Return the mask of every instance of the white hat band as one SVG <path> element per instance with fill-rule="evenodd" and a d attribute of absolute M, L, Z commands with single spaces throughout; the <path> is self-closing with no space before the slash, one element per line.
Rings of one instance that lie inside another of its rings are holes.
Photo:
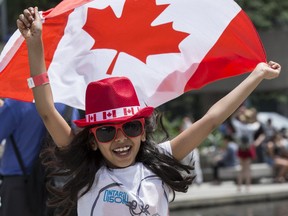
<path fill-rule="evenodd" d="M 98 112 L 86 115 L 86 122 L 93 123 L 95 122 L 96 123 L 100 121 L 112 119 L 128 116 L 132 116 L 137 113 L 140 109 L 140 106 L 134 106 L 130 107 L 125 107 L 114 109 Z"/>

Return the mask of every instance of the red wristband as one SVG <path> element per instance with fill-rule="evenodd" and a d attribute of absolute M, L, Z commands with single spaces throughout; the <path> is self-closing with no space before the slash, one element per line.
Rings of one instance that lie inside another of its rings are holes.
<path fill-rule="evenodd" d="M 30 89 L 38 86 L 43 85 L 47 83 L 49 83 L 49 79 L 48 74 L 47 72 L 43 73 L 42 73 L 38 75 L 31 77 L 27 79 L 28 85 Z"/>

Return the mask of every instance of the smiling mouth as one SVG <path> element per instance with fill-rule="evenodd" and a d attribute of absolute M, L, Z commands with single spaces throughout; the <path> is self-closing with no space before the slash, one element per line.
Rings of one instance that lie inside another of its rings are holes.
<path fill-rule="evenodd" d="M 114 149 L 113 152 L 117 154 L 117 155 L 121 155 L 122 156 L 126 155 L 130 152 L 131 146 L 124 146 L 126 147 L 122 147 Z"/>

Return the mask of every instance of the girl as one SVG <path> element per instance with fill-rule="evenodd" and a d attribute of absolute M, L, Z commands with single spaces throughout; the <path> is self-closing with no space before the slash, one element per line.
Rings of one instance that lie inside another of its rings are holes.
<path fill-rule="evenodd" d="M 127 78 L 119 77 L 106 79 L 90 83 L 86 91 L 86 118 L 74 122 L 84 130 L 75 135 L 72 130 L 58 112 L 55 110 L 50 86 L 47 78 L 46 69 L 43 53 L 42 36 L 42 26 L 37 7 L 24 10 L 17 21 L 17 25 L 28 46 L 31 79 L 35 81 L 32 88 L 37 109 L 57 147 L 47 149 L 45 156 L 46 164 L 50 167 L 56 166 L 71 176 L 63 187 L 58 189 L 51 185 L 47 188 L 54 194 L 54 198 L 50 200 L 50 204 L 62 207 L 61 215 L 68 215 L 70 209 L 77 205 L 78 215 L 128 215 L 169 215 L 168 200 L 169 190 L 185 192 L 193 180 L 192 176 L 183 176 L 183 170 L 189 172 L 189 166 L 182 165 L 179 161 L 183 159 L 195 148 L 220 124 L 227 119 L 257 86 L 264 79 L 272 79 L 278 76 L 280 72 L 280 65 L 274 62 L 264 63 L 259 63 L 252 73 L 236 88 L 214 105 L 210 109 L 202 118 L 172 140 L 156 146 L 151 139 L 151 134 L 154 129 L 152 113 L 153 107 L 139 108 L 139 102 L 132 84 Z"/>
<path fill-rule="evenodd" d="M 240 162 L 241 168 L 240 172 L 238 173 L 237 182 L 237 189 L 240 193 L 241 189 L 243 180 L 245 180 L 246 190 L 248 193 L 250 189 L 251 179 L 251 162 L 255 159 L 256 155 L 255 146 L 255 139 L 254 139 L 256 131 L 259 130 L 260 126 L 261 126 L 259 121 L 257 121 L 257 111 L 254 107 L 249 109 L 245 107 L 241 107 L 237 114 L 236 112 L 236 117 L 231 119 L 233 125 L 235 129 L 235 138 L 238 142 L 239 146 L 237 154 L 239 158 Z"/>

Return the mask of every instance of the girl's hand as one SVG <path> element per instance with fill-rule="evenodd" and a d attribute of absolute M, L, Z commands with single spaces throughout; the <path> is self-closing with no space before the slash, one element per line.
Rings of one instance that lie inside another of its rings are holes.
<path fill-rule="evenodd" d="M 29 7 L 29 8 L 24 10 L 22 14 L 20 14 L 18 19 L 17 20 L 17 26 L 22 35 L 26 40 L 30 40 L 34 38 L 40 38 L 42 33 L 42 25 L 41 18 L 38 11 L 38 7 L 32 8 L 34 7 Z"/>
<path fill-rule="evenodd" d="M 263 77 L 264 79 L 268 79 L 268 80 L 276 78 L 279 76 L 281 69 L 281 65 L 275 62 L 271 61 L 268 63 L 259 63 L 254 70 L 254 72 L 259 73 L 264 76 Z"/>

